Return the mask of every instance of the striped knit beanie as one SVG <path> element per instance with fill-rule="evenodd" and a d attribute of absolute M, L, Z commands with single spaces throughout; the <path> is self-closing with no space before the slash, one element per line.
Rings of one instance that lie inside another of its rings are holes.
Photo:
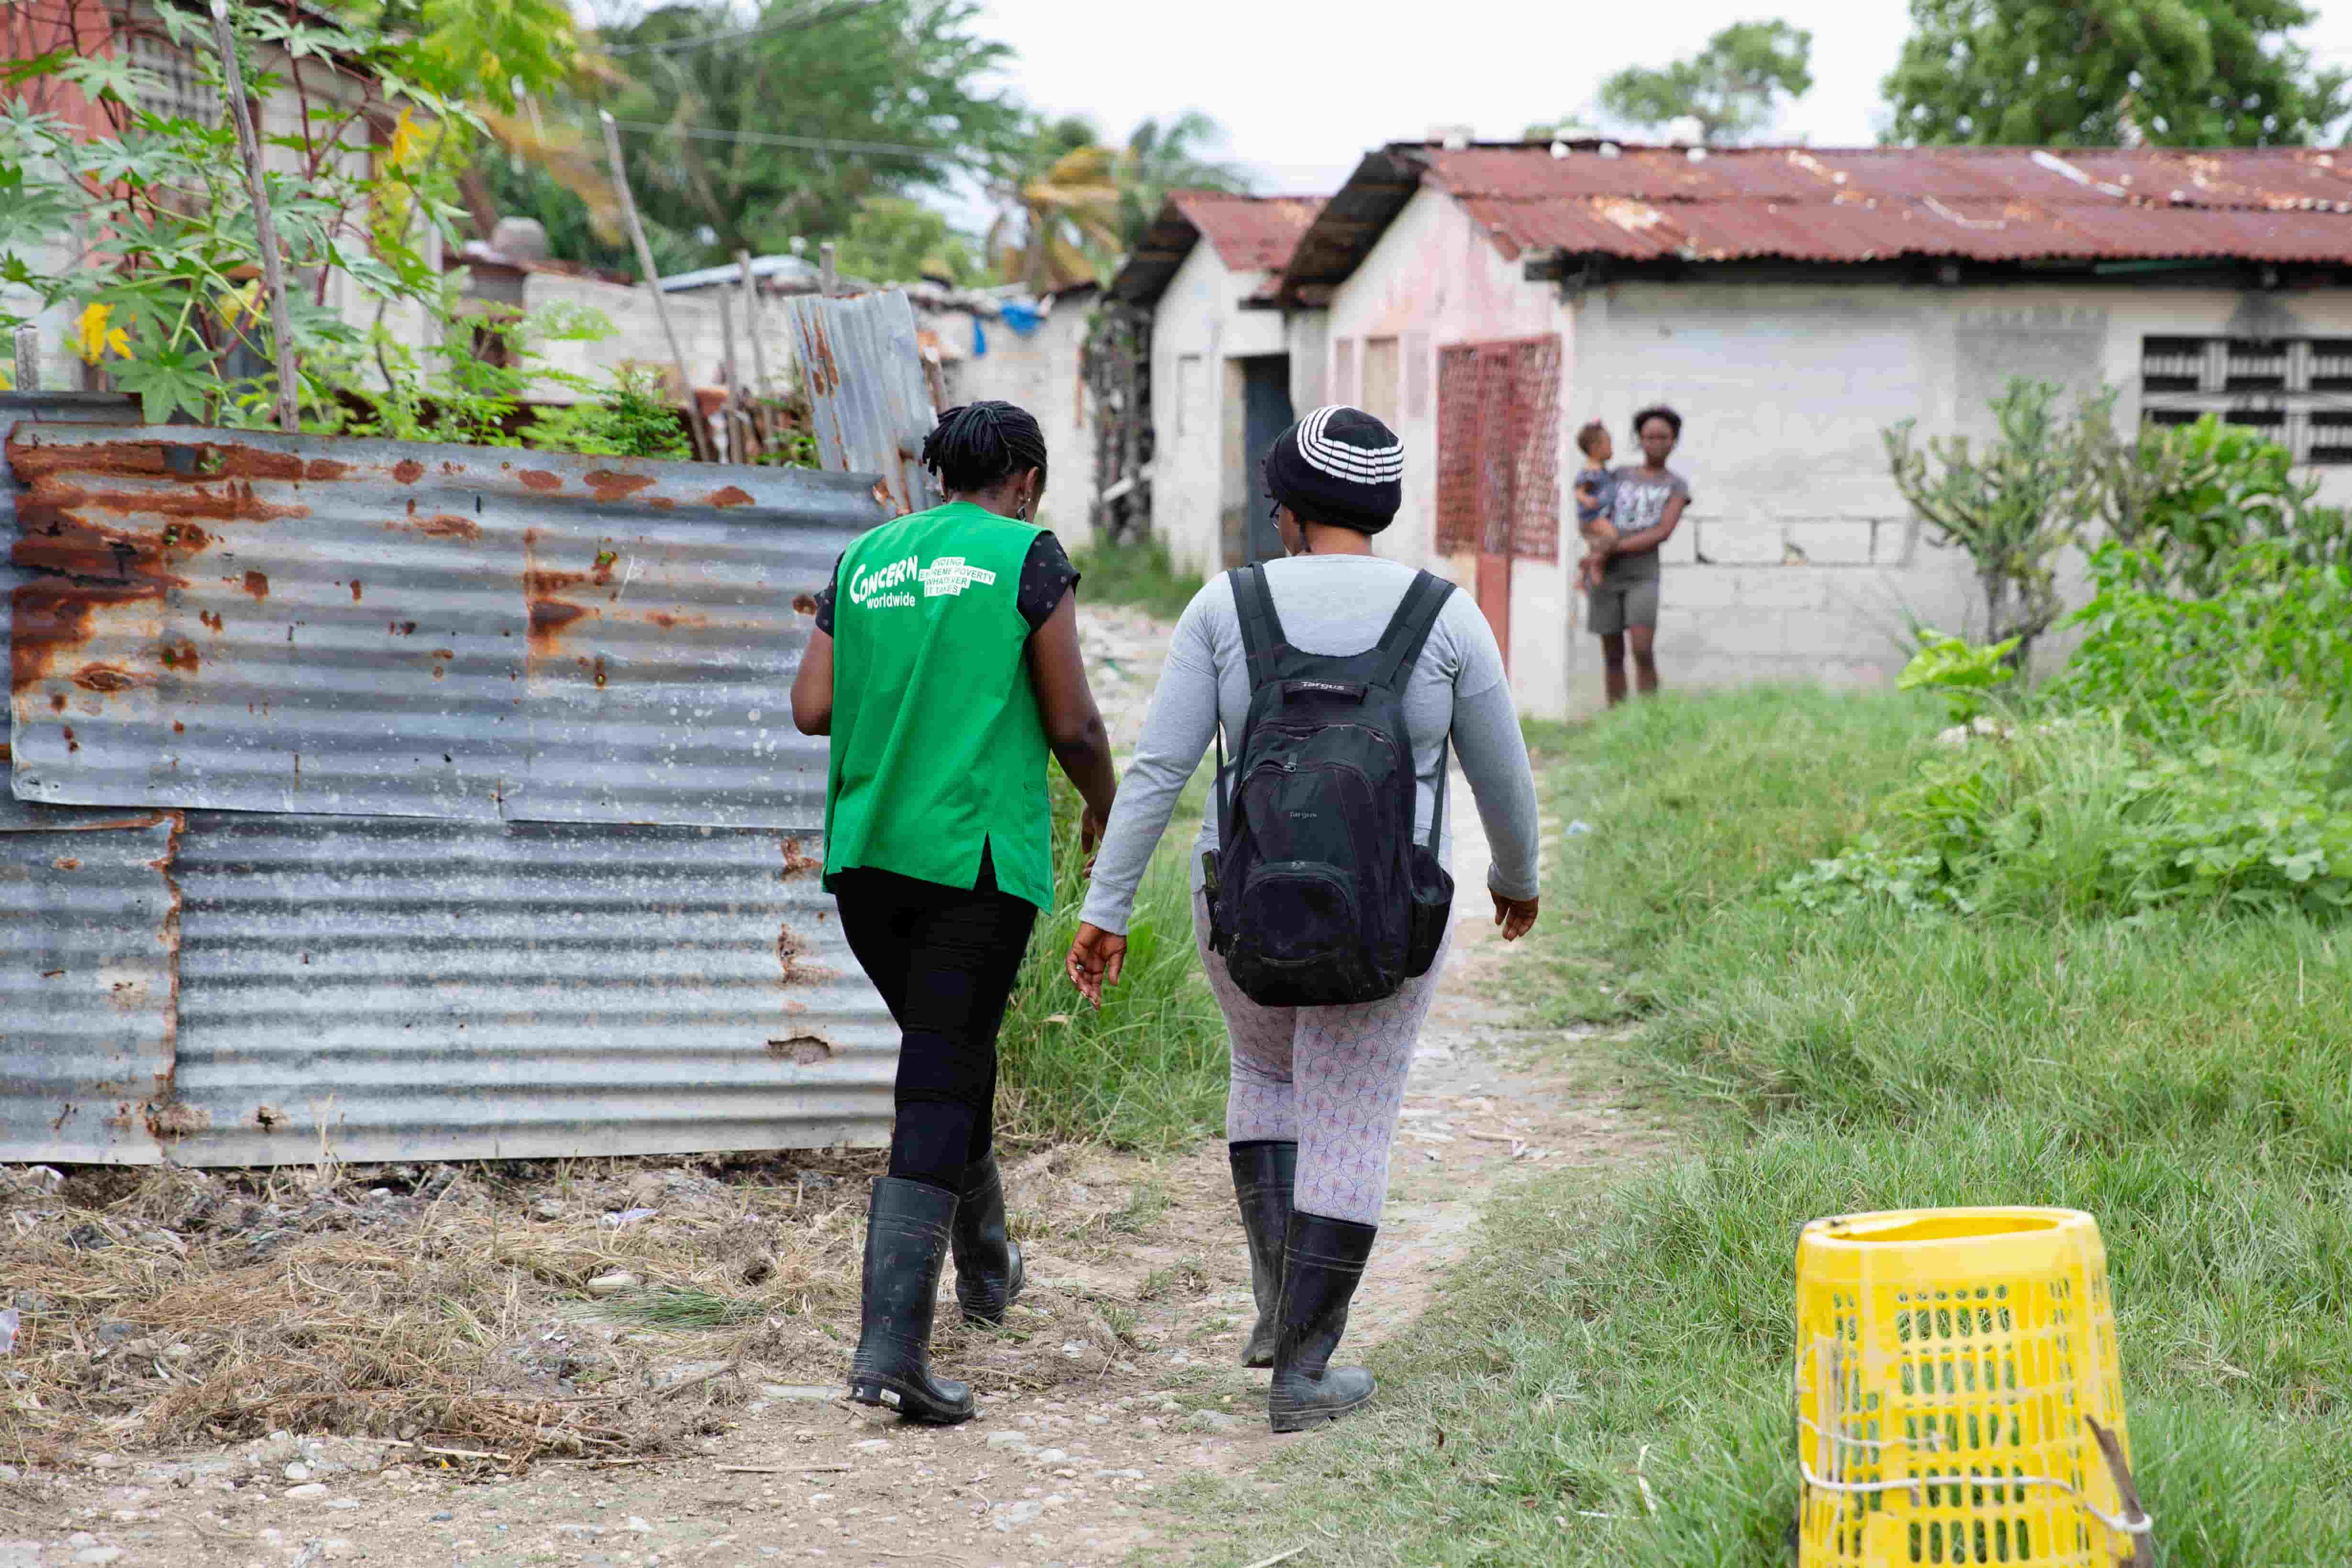
<path fill-rule="evenodd" d="M 1265 459 L 1264 473 L 1269 496 L 1303 521 L 1342 526 L 1370 535 L 1387 528 L 1401 506 L 1402 440 L 1380 419 L 1351 406 L 1337 405 L 1316 409 L 1276 438 Z"/>

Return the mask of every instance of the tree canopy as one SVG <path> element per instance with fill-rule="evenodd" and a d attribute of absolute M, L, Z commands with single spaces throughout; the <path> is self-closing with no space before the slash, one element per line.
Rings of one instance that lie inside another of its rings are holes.
<path fill-rule="evenodd" d="M 1717 32 L 1696 56 L 1662 68 L 1630 67 L 1606 79 L 1600 90 L 1600 107 L 1612 118 L 1636 127 L 1659 127 L 1685 118 L 1697 121 L 1702 140 L 1711 143 L 1738 142 L 1764 128 L 1771 120 L 1781 94 L 1799 99 L 1813 85 L 1809 65 L 1812 34 L 1786 21 L 1737 23 Z"/>
<path fill-rule="evenodd" d="M 1223 128 L 1214 119 L 1199 110 L 1188 110 L 1165 119 L 1145 118 L 1133 128 L 1118 158 L 1117 174 L 1120 190 L 1119 230 L 1123 246 L 1130 247 L 1139 240 L 1171 192 L 1181 189 L 1202 189 L 1240 193 L 1248 190 L 1250 181 L 1237 165 L 1213 158 L 1209 153 L 1225 140 Z"/>
<path fill-rule="evenodd" d="M 2110 145 L 2138 141 L 2181 146 L 2308 144 L 2352 110 L 2346 72 L 2319 69 L 2292 35 L 2316 16 L 2301 0 L 1910 0 L 1914 31 L 1883 89 L 1894 113 L 1887 140 L 1907 143 Z"/>
<path fill-rule="evenodd" d="M 967 0 L 769 0 L 750 15 L 719 0 L 691 0 L 660 8 L 603 38 L 624 81 L 599 102 L 620 121 L 633 195 L 646 218 L 721 261 L 739 248 L 781 250 L 793 235 L 822 237 L 846 230 L 870 197 L 902 196 L 947 184 L 958 171 L 986 163 L 1017 136 L 1021 110 L 984 82 L 1009 59 L 1010 49 L 972 31 L 980 7 Z"/>
<path fill-rule="evenodd" d="M 971 0 L 676 0 L 642 13 L 613 10 L 593 37 L 577 41 L 546 20 L 551 0 L 488 0 L 460 27 L 461 0 L 386 0 L 447 59 L 530 62 L 517 89 L 482 94 L 481 119 L 496 138 L 467 171 L 463 188 L 481 235 L 504 215 L 537 218 L 557 257 L 634 271 L 595 112 L 616 120 L 631 188 L 658 266 L 666 272 L 832 238 L 845 273 L 905 280 L 922 274 L 973 283 L 989 273 L 1043 290 L 1103 275 L 1149 223 L 1170 189 L 1246 189 L 1244 173 L 1216 156 L 1223 129 L 1198 110 L 1141 120 L 1122 143 L 1108 142 L 1090 119 L 1038 115 L 996 88 L 1013 51 L 977 31 L 982 8 Z M 975 181 L 1000 214 L 984 244 L 962 234 L 924 197 Z"/>

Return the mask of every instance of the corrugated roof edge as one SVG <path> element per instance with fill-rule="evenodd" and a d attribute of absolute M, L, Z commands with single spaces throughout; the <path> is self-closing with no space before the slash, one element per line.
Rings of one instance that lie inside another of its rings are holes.
<path fill-rule="evenodd" d="M 1196 242 L 1207 237 L 1222 261 L 1233 270 L 1266 270 L 1277 276 L 1288 252 L 1281 258 L 1262 260 L 1257 250 L 1278 246 L 1282 237 L 1266 231 L 1265 224 L 1250 223 L 1241 226 L 1250 232 L 1217 232 L 1223 226 L 1202 222 L 1204 211 L 1225 206 L 1256 216 L 1314 204 L 1318 209 L 1326 198 L 1316 196 L 1253 195 L 1185 188 L 1171 193 L 1110 284 L 1110 296 L 1133 304 L 1151 304 L 1161 296 Z"/>
<path fill-rule="evenodd" d="M 2169 247 L 2146 235 L 2148 216 L 2179 211 L 2242 215 L 2251 220 L 2334 218 L 2352 203 L 2263 189 L 2230 194 L 2208 176 L 2230 177 L 2240 164 L 2247 176 L 2294 164 L 2308 177 L 2345 179 L 2352 198 L 2352 160 L 2339 172 L 2331 150 L 2305 148 L 2234 149 L 1967 147 L 1963 148 L 1821 148 L 1788 145 L 1708 149 L 1582 138 L 1570 142 L 1394 142 L 1370 152 L 1302 237 L 1266 303 L 1290 308 L 1319 308 L 1360 263 L 1424 180 L 1463 201 L 1544 211 L 1633 197 L 1531 189 L 1523 195 L 1452 187 L 1441 164 L 1464 153 L 1504 153 L 1549 165 L 1559 157 L 1586 154 L 1623 157 L 1628 173 L 1685 163 L 1719 173 L 1744 163 L 1931 160 L 1943 165 L 1984 165 L 1988 179 L 2022 160 L 2077 197 L 2063 226 L 2032 211 L 2008 212 L 1998 227 L 2021 229 L 1977 258 L 1995 262 L 2141 259 L 2311 263 L 2323 251 L 2329 263 L 2352 266 L 2352 225 L 2341 246 L 2269 235 L 2252 220 L 2231 243 L 2185 237 Z M 1778 259 L 1821 266 L 1977 256 L 1967 245 L 1807 250 L 1710 234 L 1697 236 L 1670 260 Z M 1683 194 L 1644 189 L 1638 198 L 1682 215 L 1735 216 L 1748 205 L 1795 199 L 1771 191 Z M 2101 166 L 2118 159 L 2182 167 L 2185 187 L 2161 197 L 2155 186 L 2126 191 L 2074 165 Z M 1480 225 L 1507 258 L 1543 247 L 1500 227 L 1502 214 L 1490 210 Z M 1592 254 L 1661 259 L 1656 244 L 1616 244 L 1603 227 Z M 2085 233 L 2106 209 L 2132 215 L 2134 232 L 2101 237 Z M 1827 176 L 1843 187 L 1848 177 L 1842 171 Z M 2042 244 L 2031 237 L 2037 226 L 2048 233 Z M 1920 196 L 1916 205 L 1933 212 L 1936 203 Z"/>

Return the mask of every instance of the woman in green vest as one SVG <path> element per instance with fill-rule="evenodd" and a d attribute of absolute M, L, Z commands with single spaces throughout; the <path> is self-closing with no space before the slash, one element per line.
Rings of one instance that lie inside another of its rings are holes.
<path fill-rule="evenodd" d="M 1052 903 L 1051 822 L 1045 766 L 1049 750 L 1085 799 L 1083 842 L 1092 851 L 1117 789 L 1108 740 L 1087 681 L 1076 628 L 1076 571 L 1053 534 L 1030 522 L 1047 475 L 1045 440 L 1034 418 L 1010 404 L 986 401 L 950 410 L 925 442 L 921 461 L 940 478 L 947 503 L 874 529 L 838 559 L 793 689 L 794 722 L 802 733 L 831 735 L 824 884 L 836 898 L 845 938 L 902 1030 L 889 1173 L 873 1185 L 864 1259 L 862 1332 L 850 1379 L 850 1397 L 933 1424 L 961 1423 L 976 1413 L 969 1387 L 929 1372 L 934 1295 L 951 1248 L 966 1321 L 997 1325 L 1024 1281 L 1020 1249 L 1009 1240 L 992 1138 L 997 1036 L 1037 911 Z"/>

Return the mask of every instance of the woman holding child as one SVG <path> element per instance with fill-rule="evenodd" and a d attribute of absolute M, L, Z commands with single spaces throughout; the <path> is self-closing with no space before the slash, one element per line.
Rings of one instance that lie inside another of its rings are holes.
<path fill-rule="evenodd" d="M 1683 419 L 1674 409 L 1659 405 L 1636 414 L 1632 426 L 1644 456 L 1642 464 L 1609 468 L 1613 447 L 1605 426 L 1597 419 L 1580 431 L 1578 441 L 1591 466 L 1579 474 L 1576 488 L 1578 521 L 1589 551 L 1580 567 L 1580 583 L 1588 595 L 1589 628 L 1601 638 L 1607 700 L 1612 708 L 1627 697 L 1626 654 L 1633 653 L 1635 689 L 1645 694 L 1658 689 L 1654 641 L 1660 595 L 1659 549 L 1675 531 L 1690 500 L 1690 487 L 1665 462 L 1678 445 Z"/>

